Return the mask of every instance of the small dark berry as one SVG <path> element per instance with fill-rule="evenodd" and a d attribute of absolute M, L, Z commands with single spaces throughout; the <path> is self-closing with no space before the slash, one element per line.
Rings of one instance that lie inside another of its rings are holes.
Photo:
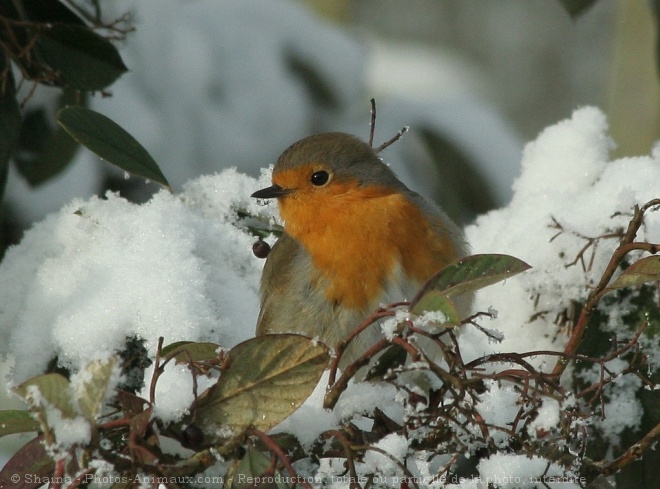
<path fill-rule="evenodd" d="M 201 445 L 204 441 L 204 434 L 202 430 L 195 424 L 191 423 L 184 429 L 183 434 L 186 444 L 193 447 Z"/>
<path fill-rule="evenodd" d="M 258 258 L 263 259 L 267 257 L 270 252 L 271 248 L 269 244 L 261 239 L 253 244 L 252 249 L 254 255 Z"/>

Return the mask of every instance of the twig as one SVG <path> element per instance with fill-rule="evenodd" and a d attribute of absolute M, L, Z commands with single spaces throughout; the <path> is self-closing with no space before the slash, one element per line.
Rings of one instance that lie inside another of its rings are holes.
<path fill-rule="evenodd" d="M 644 214 L 649 208 L 660 206 L 660 199 L 653 199 L 640 207 L 636 205 L 630 222 L 619 246 L 614 252 L 597 286 L 591 291 L 586 300 L 572 334 L 564 350 L 565 355 L 559 358 L 551 374 L 559 379 L 567 367 L 570 358 L 574 356 L 581 342 L 590 319 L 598 303 L 603 296 L 611 290 L 607 287 L 618 268 L 623 258 L 630 252 L 635 250 L 646 251 L 655 255 L 660 249 L 660 245 L 642 242 L 635 242 L 636 235 L 643 222 Z"/>
<path fill-rule="evenodd" d="M 336 373 L 336 358 L 331 368 L 330 373 L 329 388 L 325 396 L 323 405 L 325 409 L 332 409 L 338 401 L 340 395 L 346 388 L 350 380 L 358 370 L 369 363 L 372 357 L 384 349 L 390 344 L 384 337 L 369 349 L 355 361 L 348 365 L 338 380 L 335 381 Z"/>
<path fill-rule="evenodd" d="M 64 479 L 65 467 L 65 459 L 61 459 L 57 461 L 54 474 L 53 481 L 48 485 L 49 489 L 59 489 L 62 487 L 62 483 Z"/>
<path fill-rule="evenodd" d="M 397 141 L 409 130 L 409 126 L 404 126 L 396 135 L 389 140 L 382 144 L 377 148 L 375 149 L 375 153 L 379 153 Z"/>
<path fill-rule="evenodd" d="M 378 447 L 368 445 L 370 446 L 357 446 L 353 449 L 364 451 L 371 450 L 369 451 L 374 451 L 388 458 L 397 465 L 408 479 L 406 482 L 412 483 L 413 487 L 419 489 L 414 476 L 407 467 L 403 463 L 396 459 L 393 455 L 382 449 Z"/>
<path fill-rule="evenodd" d="M 369 142 L 369 146 L 373 148 L 373 144 L 375 131 L 376 115 L 376 107 L 375 100 L 373 97 L 370 101 L 371 105 L 371 114 L 370 125 Z"/>
<path fill-rule="evenodd" d="M 633 445 L 623 454 L 619 457 L 606 464 L 595 464 L 600 467 L 605 476 L 611 475 L 617 472 L 630 463 L 641 458 L 646 451 L 660 438 L 660 422 L 646 434 L 640 441 Z"/>
<path fill-rule="evenodd" d="M 379 320 L 386 317 L 391 317 L 395 314 L 392 309 L 402 303 L 397 303 L 391 305 L 386 308 L 379 309 L 373 313 L 355 328 L 348 337 L 338 343 L 335 348 L 335 358 L 331 364 L 329 378 L 329 384 L 334 384 L 339 363 L 343 354 L 350 343 L 363 331 Z"/>
<path fill-rule="evenodd" d="M 157 346 L 156 357 L 154 361 L 154 371 L 151 380 L 149 394 L 150 396 L 149 401 L 152 408 L 155 404 L 155 395 L 157 382 L 162 368 L 160 364 L 161 357 L 164 337 L 159 337 Z"/>
<path fill-rule="evenodd" d="M 311 485 L 304 480 L 299 478 L 295 470 L 292 466 L 290 461 L 279 445 L 269 436 L 265 433 L 256 429 L 252 429 L 248 432 L 258 437 L 272 453 L 276 455 L 284 465 L 291 476 L 295 484 L 299 484 L 309 489 L 312 489 Z"/>
<path fill-rule="evenodd" d="M 355 465 L 353 449 L 350 442 L 346 436 L 341 431 L 337 430 L 329 430 L 320 435 L 324 438 L 335 437 L 341 444 L 344 450 L 346 457 L 346 462 L 351 479 L 357 484 L 357 487 L 360 487 L 357 482 L 359 478 Z"/>

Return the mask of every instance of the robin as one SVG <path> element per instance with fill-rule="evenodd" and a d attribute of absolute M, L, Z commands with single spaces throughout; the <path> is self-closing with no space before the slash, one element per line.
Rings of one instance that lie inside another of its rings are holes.
<path fill-rule="evenodd" d="M 382 161 L 370 145 L 353 136 L 342 133 L 326 133 L 305 138 L 286 149 L 273 167 L 272 186 L 257 191 L 251 196 L 260 199 L 277 199 L 285 230 L 267 257 L 261 281 L 261 309 L 257 326 L 257 335 L 292 332 L 317 338 L 331 347 L 348 336 L 351 331 L 381 305 L 412 298 L 430 277 L 448 264 L 465 255 L 467 246 L 461 231 L 442 210 L 405 186 Z M 343 357 L 340 366 L 345 366 L 377 341 L 382 333 L 373 326 L 353 341 Z"/>

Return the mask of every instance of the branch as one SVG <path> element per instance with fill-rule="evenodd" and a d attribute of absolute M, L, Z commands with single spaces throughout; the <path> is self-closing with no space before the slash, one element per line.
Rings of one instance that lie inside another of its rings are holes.
<path fill-rule="evenodd" d="M 601 468 L 603 475 L 608 476 L 614 474 L 630 463 L 642 458 L 643 454 L 660 438 L 660 422 L 638 442 L 630 447 L 624 454 L 608 463 L 598 463 L 597 466 Z"/>
<path fill-rule="evenodd" d="M 626 231 L 619 246 L 614 252 L 599 282 L 589 295 L 582 309 L 576 325 L 564 351 L 565 355 L 559 358 L 552 372 L 553 376 L 560 378 L 567 366 L 570 358 L 575 355 L 581 343 L 587 326 L 598 303 L 603 296 L 610 291 L 607 287 L 624 257 L 633 250 L 645 251 L 656 255 L 660 250 L 660 245 L 634 241 L 643 222 L 645 213 L 649 208 L 660 206 L 660 199 L 655 199 L 648 202 L 641 207 L 635 205 L 633 214 Z"/>

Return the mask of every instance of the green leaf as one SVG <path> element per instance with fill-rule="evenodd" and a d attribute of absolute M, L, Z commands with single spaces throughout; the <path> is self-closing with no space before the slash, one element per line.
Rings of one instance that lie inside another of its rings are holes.
<path fill-rule="evenodd" d="M 420 297 L 410 308 L 410 312 L 417 315 L 421 315 L 426 312 L 441 312 L 445 315 L 447 319 L 445 324 L 448 326 L 455 325 L 461 321 L 455 305 L 448 297 L 438 290 L 431 289 Z"/>
<path fill-rule="evenodd" d="M 228 368 L 223 371 L 218 382 L 201 395 L 193 410 L 196 421 L 205 432 L 211 432 L 218 428 L 227 429 L 235 434 L 250 426 L 266 431 L 279 423 L 296 410 L 307 398 L 316 386 L 329 360 L 329 355 L 326 347 L 303 336 L 292 334 L 273 334 L 260 336 L 241 343 L 229 351 Z"/>
<path fill-rule="evenodd" d="M 585 12 L 595 4 L 597 0 L 559 0 L 571 17 L 574 19 L 576 18 Z"/>
<path fill-rule="evenodd" d="M 221 347 L 215 343 L 205 342 L 195 342 L 181 341 L 165 346 L 162 351 L 162 356 L 164 359 L 175 358 L 177 363 L 187 363 L 191 361 L 196 362 L 211 360 L 218 357 L 217 350 Z"/>
<path fill-rule="evenodd" d="M 126 131 L 106 116 L 85 108 L 77 106 L 69 106 L 60 110 L 57 115 L 58 122 L 72 137 L 103 159 L 117 166 L 121 169 L 131 174 L 148 179 L 169 188 L 169 184 L 157 164 L 142 145 Z"/>
<path fill-rule="evenodd" d="M 632 264 L 621 273 L 607 288 L 608 291 L 626 287 L 636 286 L 645 283 L 660 280 L 660 256 L 648 256 Z"/>
<path fill-rule="evenodd" d="M 0 79 L 0 199 L 4 192 L 8 171 L 9 162 L 19 139 L 21 123 L 21 116 L 16 96 L 14 79 L 8 58 L 4 53 L 0 53 L 0 72 L 5 73 Z"/>
<path fill-rule="evenodd" d="M 97 34 L 88 28 L 74 25 L 55 24 L 43 32 L 38 42 L 40 52 L 47 64 L 57 72 L 59 84 L 81 90 L 101 90 L 110 85 L 127 70 L 118 51 L 111 42 Z"/>
<path fill-rule="evenodd" d="M 43 436 L 40 436 L 30 441 L 18 450 L 0 471 L 0 488 L 25 489 L 35 489 L 44 485 L 43 481 L 48 477 L 52 477 L 55 466 L 55 462 L 47 453 L 43 443 Z"/>
<path fill-rule="evenodd" d="M 116 359 L 112 356 L 110 359 L 102 361 L 100 360 L 89 363 L 85 368 L 83 376 L 83 381 L 76 385 L 75 394 L 81 412 L 86 419 L 93 425 L 99 413 L 114 371 Z"/>
<path fill-rule="evenodd" d="M 470 256 L 449 265 L 434 275 L 411 302 L 411 309 L 414 309 L 417 305 L 430 291 L 434 290 L 449 298 L 472 292 L 506 279 L 531 268 L 528 264 L 516 258 L 507 255 L 495 254 L 482 254 Z"/>
<path fill-rule="evenodd" d="M 70 419 L 75 419 L 77 415 L 72 399 L 69 381 L 62 375 L 55 373 L 50 373 L 31 378 L 12 390 L 26 401 L 32 411 L 36 413 L 42 431 L 48 444 L 56 443 L 53 430 L 52 432 L 54 411 L 58 413 L 57 418 Z"/>
<path fill-rule="evenodd" d="M 32 21 L 46 23 L 55 23 L 72 24 L 84 27 L 85 23 L 80 17 L 59 1 L 27 0 L 21 2 L 28 19 Z"/>
<path fill-rule="evenodd" d="M 372 381 L 377 379 L 381 379 L 391 370 L 399 367 L 405 364 L 408 353 L 403 347 L 397 344 L 393 344 L 386 349 L 378 358 L 376 362 L 369 370 L 365 376 L 365 381 Z"/>
<path fill-rule="evenodd" d="M 29 406 L 39 412 L 43 412 L 45 407 L 59 409 L 63 417 L 72 419 L 78 417 L 71 397 L 70 382 L 63 376 L 56 373 L 50 373 L 34 377 L 13 389 L 17 394 L 27 402 Z"/>
<path fill-rule="evenodd" d="M 5 410 L 0 412 L 0 437 L 12 434 L 39 431 L 39 422 L 34 419 L 30 412 L 22 410 Z"/>
<path fill-rule="evenodd" d="M 13 161 L 17 170 L 27 181 L 33 187 L 40 185 L 63 171 L 71 162 L 79 145 L 62 127 L 56 126 L 51 128 L 50 117 L 44 108 L 27 112 L 23 118 L 18 146 L 14 154 Z M 64 99 L 72 99 L 73 90 L 65 89 Z"/>
<path fill-rule="evenodd" d="M 249 446 L 237 469 L 232 486 L 239 489 L 247 488 L 264 487 L 258 483 L 260 478 L 268 477 L 273 479 L 273 484 L 268 484 L 268 488 L 289 489 L 290 485 L 286 483 L 286 479 L 278 469 L 274 473 L 270 473 L 272 462 L 271 458 L 257 450 L 253 446 Z"/>

